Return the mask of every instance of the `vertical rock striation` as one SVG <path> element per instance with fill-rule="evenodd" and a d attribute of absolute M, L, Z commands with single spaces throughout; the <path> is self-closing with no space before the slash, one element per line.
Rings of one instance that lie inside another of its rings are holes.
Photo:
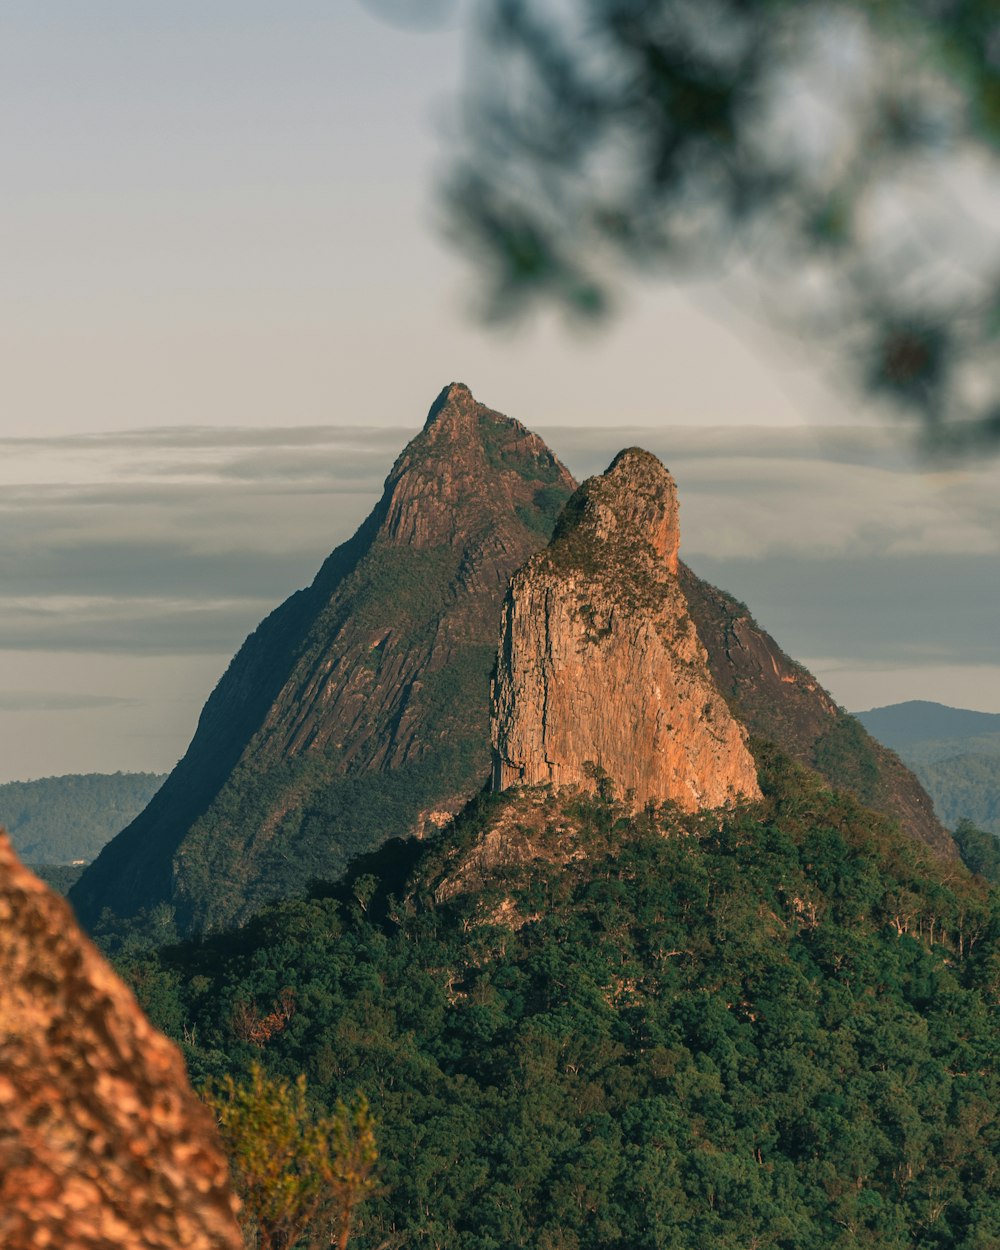
<path fill-rule="evenodd" d="M 606 473 L 585 483 L 566 504 L 549 547 L 533 556 L 514 577 L 504 606 L 492 711 L 493 787 L 501 791 L 517 784 L 592 787 L 603 772 L 635 806 L 668 799 L 691 812 L 761 795 L 745 729 L 734 719 L 712 680 L 705 650 L 692 623 L 677 576 L 679 536 L 676 488 L 670 475 L 654 456 L 637 448 L 621 452 Z"/>
<path fill-rule="evenodd" d="M 235 1204 L 211 1115 L 190 1090 L 179 1051 L 150 1025 L 127 988 L 78 929 L 67 905 L 17 861 L 5 835 L 0 831 L 0 1244 L 7 1250 L 27 1250 L 47 1246 L 67 1250 L 234 1250 L 243 1245 L 234 1216 Z"/>

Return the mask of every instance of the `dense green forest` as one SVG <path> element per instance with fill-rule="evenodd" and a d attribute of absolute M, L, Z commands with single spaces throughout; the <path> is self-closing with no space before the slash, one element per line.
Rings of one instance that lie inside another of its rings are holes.
<path fill-rule="evenodd" d="M 953 828 L 965 819 L 994 834 L 1000 834 L 1000 754 L 964 754 L 934 762 L 911 764 L 914 771 L 933 799 L 937 813 L 948 827 Z"/>
<path fill-rule="evenodd" d="M 913 701 L 857 714 L 858 718 L 876 738 L 895 751 L 914 771 L 932 799 L 938 816 L 946 827 L 954 830 L 964 819 L 991 833 L 1000 834 L 1000 715 L 953 708 L 929 702 Z"/>
<path fill-rule="evenodd" d="M 162 774 L 118 772 L 114 774 L 76 774 L 0 784 L 0 826 L 7 829 L 14 847 L 22 860 L 30 865 L 65 865 L 77 860 L 89 860 L 145 807 L 165 779 Z"/>
<path fill-rule="evenodd" d="M 103 938 L 154 1020 L 182 1043 L 194 1083 L 248 1073 L 257 1061 L 275 1078 L 304 1074 L 319 1109 L 364 1090 L 377 1122 L 380 1191 L 362 1207 L 356 1244 L 495 1250 L 519 1245 L 546 1248 L 855 1250 L 860 1247 L 984 1250 L 1000 1243 L 1000 1072 L 996 1046 L 1000 984 L 1000 908 L 988 887 L 772 751 L 760 749 L 765 801 L 725 815 L 684 816 L 666 807 L 629 817 L 612 801 L 526 791 L 478 800 L 433 842 L 394 842 L 355 863 L 345 881 L 271 908 L 243 930 L 156 948 L 121 925 Z M 149 919 L 169 939 L 168 911 Z"/>

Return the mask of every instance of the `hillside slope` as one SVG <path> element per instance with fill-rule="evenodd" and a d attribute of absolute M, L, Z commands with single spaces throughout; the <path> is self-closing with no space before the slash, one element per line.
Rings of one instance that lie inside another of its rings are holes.
<path fill-rule="evenodd" d="M 1000 834 L 1000 715 L 950 707 L 923 701 L 911 701 L 856 714 L 870 733 L 899 754 L 919 778 L 933 800 L 938 816 L 948 828 L 955 829 L 961 820 L 969 820 L 982 830 Z"/>
<path fill-rule="evenodd" d="M 998 929 L 983 885 L 768 748 L 758 748 L 764 801 L 724 814 L 681 815 L 670 806 L 633 815 L 595 796 L 521 788 L 482 800 L 453 827 L 425 843 L 392 843 L 362 861 L 332 894 L 278 906 L 243 931 L 133 959 L 130 971 L 160 1021 L 190 1039 L 185 1052 L 195 1079 L 261 1061 L 276 1075 L 304 1071 L 321 1105 L 362 1087 L 379 1122 L 382 1192 L 364 1211 L 359 1250 L 399 1237 L 410 1246 L 457 1250 L 539 1247 L 608 1250 L 774 1247 L 778 1250 L 971 1250 L 994 1245 L 1000 1224 L 1000 1069 L 996 1051 Z M 248 1026 L 266 1019 L 278 997 L 295 1008 L 264 1035 Z"/>
<path fill-rule="evenodd" d="M 773 743 L 801 763 L 815 769 L 832 785 L 846 790 L 870 808 L 898 820 L 907 832 L 949 858 L 958 857 L 954 842 L 937 817 L 931 800 L 918 780 L 895 753 L 874 739 L 857 719 L 843 711 L 804 667 L 787 656 L 773 638 L 757 624 L 744 604 L 701 579 L 682 564 L 680 576 L 693 620 L 708 650 L 710 667 L 718 686 L 736 716 L 757 736 Z"/>

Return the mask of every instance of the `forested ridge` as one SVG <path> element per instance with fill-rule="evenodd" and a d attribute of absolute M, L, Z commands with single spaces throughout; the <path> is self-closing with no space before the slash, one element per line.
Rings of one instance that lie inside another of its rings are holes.
<path fill-rule="evenodd" d="M 1000 913 L 992 890 L 774 751 L 757 745 L 765 801 L 725 814 L 682 816 L 666 807 L 627 817 L 611 798 L 575 798 L 531 790 L 477 800 L 454 825 L 429 842 L 395 842 L 355 863 L 345 881 L 271 908 L 242 930 L 154 949 L 122 927 L 104 938 L 156 1023 L 182 1042 L 193 1081 L 247 1074 L 256 1060 L 274 1077 L 305 1075 L 318 1108 L 364 1090 L 378 1126 L 380 1190 L 363 1207 L 354 1244 L 482 1248 L 770 1246 L 791 1250 L 993 1247 L 1000 1241 L 1000 1068 L 997 1061 Z"/>
<path fill-rule="evenodd" d="M 858 718 L 875 737 L 897 752 L 917 776 L 932 798 L 938 815 L 947 827 L 953 829 L 963 820 L 972 822 L 981 829 L 1000 836 L 1000 715 L 955 708 L 928 702 L 913 701 L 858 713 Z"/>
<path fill-rule="evenodd" d="M 31 865 L 57 865 L 94 858 L 105 844 L 138 814 L 165 780 L 163 774 L 118 772 L 113 774 L 74 774 L 0 784 L 0 826 L 6 828 L 20 857 Z"/>

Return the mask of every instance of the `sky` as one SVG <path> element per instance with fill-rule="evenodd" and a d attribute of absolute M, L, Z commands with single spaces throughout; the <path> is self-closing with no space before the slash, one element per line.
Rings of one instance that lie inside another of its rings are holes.
<path fill-rule="evenodd" d="M 135 3 L 131 0 L 0 0 L 0 144 L 4 150 L 0 348 L 0 726 L 0 781 L 79 771 L 167 770 L 185 750 L 202 703 L 247 632 L 288 593 L 309 582 L 325 555 L 364 519 L 393 460 L 446 382 L 464 380 L 480 399 L 537 429 L 578 477 L 603 469 L 621 446 L 638 443 L 659 454 L 681 488 L 683 553 L 698 572 L 744 599 L 764 626 L 853 710 L 915 697 L 1000 712 L 1000 473 L 994 460 L 953 467 L 923 464 L 902 427 L 888 426 L 826 356 L 793 343 L 759 317 L 744 287 L 707 280 L 678 287 L 651 280 L 632 293 L 608 330 L 580 335 L 547 315 L 513 332 L 484 328 L 473 315 L 478 278 L 444 237 L 434 191 L 455 135 L 454 95 L 462 80 L 463 14 L 434 31 L 399 30 L 358 0 Z"/>

